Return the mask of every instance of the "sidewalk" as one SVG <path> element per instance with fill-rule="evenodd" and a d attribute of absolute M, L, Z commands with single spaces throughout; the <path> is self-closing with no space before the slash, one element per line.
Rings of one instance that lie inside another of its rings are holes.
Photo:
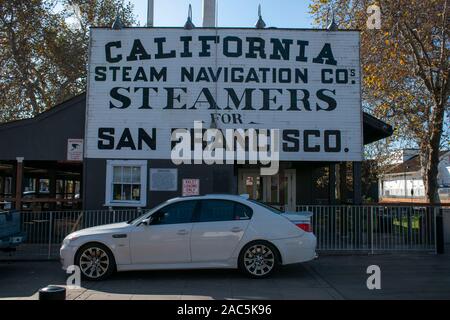
<path fill-rule="evenodd" d="M 82 282 L 82 289 L 67 291 L 67 299 L 73 300 L 124 299 L 128 300 L 171 299 L 177 300 L 190 299 L 402 299 L 450 299 L 450 255 L 418 254 L 410 254 L 359 256 L 322 256 L 316 260 L 305 264 L 285 267 L 272 278 L 260 280 L 249 279 L 234 270 L 151 271 L 118 273 L 108 280 L 101 282 Z M 48 262 L 0 262 L 0 299 L 38 299 L 37 290 L 49 284 L 65 285 L 66 275 L 55 260 Z M 366 281 L 369 276 L 366 272 L 368 265 L 378 265 L 381 269 L 381 290 L 367 290 Z"/>

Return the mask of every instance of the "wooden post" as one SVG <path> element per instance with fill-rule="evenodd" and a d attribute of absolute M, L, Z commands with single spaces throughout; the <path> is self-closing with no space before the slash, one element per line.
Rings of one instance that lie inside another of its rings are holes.
<path fill-rule="evenodd" d="M 347 203 L 347 196 L 348 192 L 347 185 L 347 163 L 345 162 L 341 162 L 336 166 L 338 166 L 336 174 L 337 186 L 337 199 L 339 203 L 344 204 L 342 203 Z"/>
<path fill-rule="evenodd" d="M 21 210 L 22 191 L 23 171 L 23 162 L 24 158 L 22 157 L 18 157 L 16 158 L 17 162 L 16 170 L 15 189 L 16 193 L 15 198 L 15 209 L 17 210 Z"/>
<path fill-rule="evenodd" d="M 362 204 L 362 187 L 361 166 L 362 162 L 353 162 L 353 204 L 358 205 Z"/>
<path fill-rule="evenodd" d="M 335 164 L 331 164 L 328 166 L 329 170 L 329 175 L 328 180 L 329 188 L 329 204 L 335 204 L 336 202 L 336 169 Z"/>
<path fill-rule="evenodd" d="M 280 205 L 283 206 L 283 212 L 286 204 L 285 201 L 285 191 L 286 193 L 285 186 L 286 188 L 284 181 L 284 168 L 283 170 L 279 170 L 279 198 L 280 196 L 279 201 Z"/>
<path fill-rule="evenodd" d="M 34 190 L 37 196 L 39 194 L 40 190 L 40 177 L 36 177 L 38 178 L 35 178 L 34 185 Z"/>
<path fill-rule="evenodd" d="M 335 205 L 336 203 L 336 165 L 334 164 L 330 164 L 329 167 L 329 181 L 328 179 L 329 187 L 329 204 L 331 205 Z M 330 207 L 329 209 L 329 213 L 330 215 L 328 220 L 330 222 L 328 231 L 331 239 L 335 239 L 336 234 L 337 230 L 336 231 L 337 225 L 337 215 L 336 208 L 334 207 Z"/>
<path fill-rule="evenodd" d="M 0 175 L 0 198 L 4 197 L 5 191 L 5 181 L 6 179 L 4 175 L 2 175 L 4 174 Z"/>
<path fill-rule="evenodd" d="M 55 200 L 55 201 L 50 204 L 50 208 L 53 210 L 56 210 L 56 170 L 54 169 L 50 169 L 49 172 L 49 197 Z"/>

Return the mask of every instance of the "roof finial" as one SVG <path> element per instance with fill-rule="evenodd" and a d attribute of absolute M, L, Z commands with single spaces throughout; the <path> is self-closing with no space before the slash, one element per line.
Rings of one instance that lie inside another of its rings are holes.
<path fill-rule="evenodd" d="M 335 31 L 338 30 L 338 26 L 335 20 L 335 14 L 333 6 L 331 6 L 331 11 L 332 17 L 331 24 L 330 22 L 327 26 L 327 30 L 331 31 Z M 328 22 L 328 14 L 327 16 L 327 24 Z"/>
<path fill-rule="evenodd" d="M 117 30 L 122 29 L 124 26 L 120 18 L 119 8 L 118 10 L 117 8 L 116 16 L 114 21 L 111 27 L 112 29 Z"/>
<path fill-rule="evenodd" d="M 263 29 L 267 26 L 266 25 L 263 19 L 262 18 L 261 8 L 261 4 L 259 4 L 258 9 L 258 15 L 259 17 L 255 27 L 258 29 Z"/>
<path fill-rule="evenodd" d="M 191 4 L 189 4 L 188 15 L 187 21 L 186 22 L 184 26 L 184 28 L 190 30 L 194 28 L 195 28 L 195 26 L 192 21 L 192 8 Z"/>

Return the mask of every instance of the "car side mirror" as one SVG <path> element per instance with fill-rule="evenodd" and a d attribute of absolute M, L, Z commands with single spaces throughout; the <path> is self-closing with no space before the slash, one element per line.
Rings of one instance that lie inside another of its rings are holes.
<path fill-rule="evenodd" d="M 147 226 L 149 226 L 151 223 L 153 219 L 151 218 L 153 217 L 149 217 L 147 218 L 143 220 L 142 220 L 141 224 Z"/>

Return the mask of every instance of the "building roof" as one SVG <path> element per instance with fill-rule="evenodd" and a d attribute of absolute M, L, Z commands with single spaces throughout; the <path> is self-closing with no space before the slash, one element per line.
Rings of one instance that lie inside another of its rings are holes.
<path fill-rule="evenodd" d="M 394 164 L 389 167 L 386 172 L 386 174 L 400 174 L 407 173 L 416 172 L 420 171 L 421 167 L 420 160 L 420 156 L 418 155 L 414 155 L 409 159 L 405 161 L 402 163 Z M 449 152 L 449 150 L 445 151 L 440 151 L 439 156 L 439 158 L 443 157 L 445 154 Z"/>
<path fill-rule="evenodd" d="M 365 112 L 363 114 L 363 124 L 364 144 L 368 144 L 388 137 L 392 135 L 393 131 L 393 127 L 381 120 Z"/>
<path fill-rule="evenodd" d="M 67 160 L 67 147 L 68 139 L 83 139 L 84 131 L 86 94 L 82 93 L 55 106 L 33 118 L 14 121 L 7 123 L 0 124 L 0 160 L 16 160 L 17 157 L 22 157 L 26 160 L 47 161 L 63 161 Z"/>
<path fill-rule="evenodd" d="M 11 122 L 0 123 L 0 131 L 13 128 L 18 127 L 30 125 L 41 121 L 51 117 L 56 114 L 74 106 L 80 106 L 80 102 L 85 103 L 86 99 L 86 94 L 87 93 L 83 92 L 62 102 L 50 108 L 34 117 L 30 118 L 10 121 Z"/>

